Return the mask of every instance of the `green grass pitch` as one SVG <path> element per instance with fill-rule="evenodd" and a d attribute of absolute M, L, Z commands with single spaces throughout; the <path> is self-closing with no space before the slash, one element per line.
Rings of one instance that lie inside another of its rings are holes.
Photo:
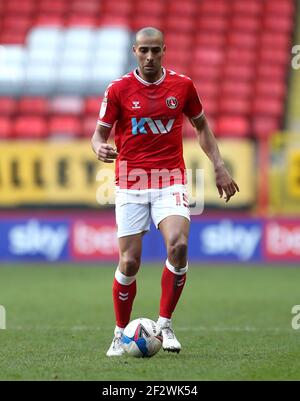
<path fill-rule="evenodd" d="M 292 330 L 292 305 L 300 304 L 300 269 L 294 267 L 238 266 L 197 266 L 191 262 L 187 283 L 173 319 L 176 334 L 183 346 L 180 354 L 171 354 L 161 351 L 152 358 L 138 359 L 127 356 L 119 358 L 106 358 L 105 353 L 111 341 L 114 322 L 111 295 L 112 278 L 116 267 L 111 265 L 103 267 L 70 265 L 12 266 L 4 265 L 0 267 L 0 304 L 6 307 L 6 330 L 0 330 L 0 380 L 209 380 L 300 380 L 300 330 Z M 138 290 L 131 319 L 139 317 L 157 318 L 159 302 L 161 265 L 143 265 L 138 276 Z"/>

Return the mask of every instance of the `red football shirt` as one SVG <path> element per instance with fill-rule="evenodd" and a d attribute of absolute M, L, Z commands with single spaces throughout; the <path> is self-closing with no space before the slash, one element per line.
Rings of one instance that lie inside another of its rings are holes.
<path fill-rule="evenodd" d="M 192 119 L 197 118 L 204 112 L 194 85 L 190 78 L 172 71 L 163 69 L 163 76 L 156 82 L 150 83 L 142 79 L 138 74 L 136 70 L 123 76 L 122 78 L 114 80 L 107 88 L 101 107 L 98 123 L 107 127 L 111 127 L 117 122 L 115 129 L 115 142 L 119 155 L 116 161 L 116 184 L 123 188 L 139 189 L 150 188 L 159 188 L 185 182 L 185 166 L 183 158 L 182 132 L 183 114 Z"/>

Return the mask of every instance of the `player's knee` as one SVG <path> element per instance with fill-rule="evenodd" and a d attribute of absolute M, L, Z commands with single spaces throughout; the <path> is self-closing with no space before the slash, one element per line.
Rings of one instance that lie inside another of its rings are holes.
<path fill-rule="evenodd" d="M 168 250 L 168 256 L 169 260 L 178 261 L 179 264 L 181 262 L 179 261 L 185 260 L 187 256 L 187 245 L 186 241 L 182 240 L 179 240 L 174 243 L 169 245 Z"/>
<path fill-rule="evenodd" d="M 140 258 L 138 257 L 127 255 L 126 256 L 122 256 L 120 259 L 119 268 L 121 272 L 127 276 L 134 276 L 138 272 L 140 264 Z"/>

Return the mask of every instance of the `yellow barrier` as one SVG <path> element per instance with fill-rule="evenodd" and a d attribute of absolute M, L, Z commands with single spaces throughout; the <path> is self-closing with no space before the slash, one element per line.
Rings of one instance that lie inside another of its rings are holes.
<path fill-rule="evenodd" d="M 278 133 L 271 138 L 270 145 L 270 153 L 271 157 L 270 170 L 270 210 L 274 213 L 300 213 L 300 134 L 288 132 L 281 132 L 283 133 Z"/>
<path fill-rule="evenodd" d="M 114 188 L 112 184 L 114 164 L 105 164 L 97 161 L 91 149 L 89 140 L 69 142 L 18 141 L 10 142 L 1 142 L 0 151 L 0 206 L 37 205 L 49 204 L 54 205 L 78 205 L 97 206 L 96 196 L 99 204 L 106 204 L 107 200 L 112 201 L 114 196 Z M 232 172 L 241 189 L 240 194 L 229 202 L 233 206 L 242 206 L 251 204 L 255 198 L 254 149 L 252 143 L 246 140 L 220 140 L 219 144 L 225 160 Z M 203 168 L 205 177 L 205 202 L 217 206 L 224 205 L 224 201 L 219 200 L 214 180 L 214 175 L 211 164 L 196 142 L 196 140 L 184 141 L 184 152 L 187 168 Z M 111 180 L 107 182 L 107 173 L 109 173 Z M 103 174 L 104 168 L 108 170 Z"/>
<path fill-rule="evenodd" d="M 228 206 L 241 207 L 250 205 L 255 201 L 256 195 L 256 175 L 257 171 L 255 163 L 255 150 L 252 142 L 245 139 L 219 139 L 218 144 L 223 158 L 234 179 L 239 184 L 240 192 L 229 201 Z M 184 142 L 184 155 L 186 168 L 202 168 L 204 172 L 205 203 L 214 206 L 224 206 L 224 199 L 220 199 L 215 182 L 215 176 L 211 162 L 194 140 Z"/>
<path fill-rule="evenodd" d="M 35 204 L 77 204 L 96 205 L 96 197 L 97 183 L 95 179 L 99 164 L 93 156 L 89 141 L 78 141 L 70 143 L 62 142 L 17 142 L 1 143 L 0 154 L 0 205 Z"/>

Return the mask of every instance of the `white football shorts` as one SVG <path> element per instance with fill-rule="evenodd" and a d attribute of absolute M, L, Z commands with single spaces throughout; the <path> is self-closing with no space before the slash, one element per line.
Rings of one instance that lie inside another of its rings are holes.
<path fill-rule="evenodd" d="M 177 184 L 160 189 L 151 189 L 139 190 L 121 189 L 116 186 L 116 197 L 115 204 L 116 220 L 118 232 L 118 237 L 122 237 L 145 232 L 150 230 L 151 217 L 157 229 L 160 222 L 165 218 L 172 215 L 180 215 L 190 220 L 190 212 L 188 202 L 186 186 Z"/>

